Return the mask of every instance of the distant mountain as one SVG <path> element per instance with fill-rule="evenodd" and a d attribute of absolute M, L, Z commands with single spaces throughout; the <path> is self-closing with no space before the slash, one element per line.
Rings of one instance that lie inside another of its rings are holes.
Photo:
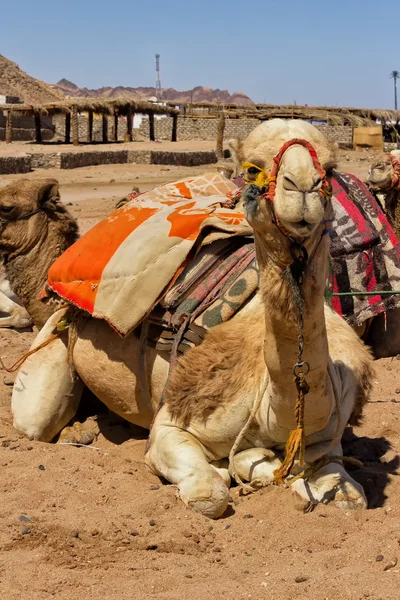
<path fill-rule="evenodd" d="M 66 96 L 73 97 L 95 97 L 100 98 L 131 97 L 140 100 L 147 100 L 151 97 L 156 96 L 156 89 L 152 87 L 126 87 L 122 86 L 114 87 L 105 87 L 97 89 L 80 88 L 73 83 L 65 79 L 61 79 L 58 83 L 54 85 L 54 89 Z M 248 96 L 240 92 L 236 92 L 231 94 L 226 90 L 214 89 L 198 86 L 191 90 L 183 91 L 178 91 L 172 88 L 162 89 L 162 99 L 166 101 L 181 102 L 214 102 L 244 104 L 254 104 Z"/>
<path fill-rule="evenodd" d="M 0 54 L 0 95 L 17 96 L 25 103 L 30 104 L 37 104 L 49 102 L 59 101 L 64 99 L 64 95 L 60 90 L 56 90 L 51 86 L 30 76 L 20 69 L 18 65 Z"/>

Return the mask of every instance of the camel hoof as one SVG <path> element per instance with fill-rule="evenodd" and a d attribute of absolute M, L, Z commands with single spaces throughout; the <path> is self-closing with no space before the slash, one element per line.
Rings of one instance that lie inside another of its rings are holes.
<path fill-rule="evenodd" d="M 362 510 L 367 508 L 368 506 L 367 500 L 363 489 L 361 485 L 355 482 L 346 481 L 335 495 L 333 502 L 335 506 L 343 510 Z"/>
<path fill-rule="evenodd" d="M 367 500 L 363 488 L 346 472 L 342 466 L 331 464 L 322 468 L 307 481 L 300 479 L 294 482 L 291 487 L 300 497 L 313 505 L 320 503 L 326 504 L 331 503 L 343 510 L 359 510 L 367 508 Z"/>
<path fill-rule="evenodd" d="M 219 518 L 227 510 L 229 499 L 229 491 L 222 478 L 217 472 L 207 471 L 201 471 L 183 478 L 179 483 L 178 488 L 180 497 L 185 504 L 194 511 L 200 513 L 208 518 L 215 519 Z"/>
<path fill-rule="evenodd" d="M 58 443 L 70 444 L 89 445 L 96 440 L 99 433 L 99 430 L 97 422 L 89 418 L 85 423 L 76 422 L 71 426 L 65 427 L 61 432 L 59 438 Z"/>

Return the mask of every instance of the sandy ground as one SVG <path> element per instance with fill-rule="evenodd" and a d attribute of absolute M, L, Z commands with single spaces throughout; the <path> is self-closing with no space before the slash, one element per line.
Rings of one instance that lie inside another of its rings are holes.
<path fill-rule="evenodd" d="M 314 600 L 394 600 L 400 598 L 399 583 L 400 561 L 400 481 L 398 476 L 400 441 L 400 362 L 394 358 L 377 361 L 376 383 L 371 401 L 366 408 L 364 424 L 347 435 L 346 453 L 364 460 L 364 468 L 353 471 L 354 477 L 366 487 L 370 510 L 355 513 L 343 512 L 328 506 L 320 506 L 305 515 L 302 504 L 288 490 L 272 487 L 242 499 L 232 487 L 232 503 L 225 517 L 214 523 L 185 509 L 175 495 L 174 487 L 161 482 L 147 471 L 142 461 L 147 432 L 128 425 L 111 424 L 102 405 L 87 394 L 77 420 L 97 419 L 101 434 L 91 447 L 77 447 L 31 442 L 13 430 L 10 403 L 13 377 L 0 374 L 0 600 L 39 600 L 76 598 L 114 600 L 155 598 L 173 600 L 233 599 Z M 36 172 L 25 177 L 55 176 L 60 179 L 62 198 L 78 219 L 83 233 L 110 210 L 118 199 L 137 184 L 143 190 L 147 186 L 216 167 L 189 169 L 126 165 L 113 165 L 68 171 Z M 9 365 L 26 350 L 36 333 L 5 330 L 0 332 L 0 354 Z M 364 155 L 342 152 L 340 168 L 364 177 L 369 167 Z M 16 176 L 2 177 L 2 185 Z"/>
<path fill-rule="evenodd" d="M 139 141 L 128 143 L 121 142 L 105 144 L 101 143 L 95 144 L 88 144 L 82 143 L 77 146 L 71 144 L 67 144 L 51 142 L 40 144 L 33 142 L 14 142 L 7 144 L 4 142 L 0 142 L 0 156 L 18 156 L 24 154 L 66 152 L 90 152 L 98 150 L 106 151 L 109 150 L 149 150 L 180 151 L 210 151 L 215 150 L 215 142 L 211 141 L 193 141 L 192 140 L 175 142 L 161 141 L 163 142 Z"/>

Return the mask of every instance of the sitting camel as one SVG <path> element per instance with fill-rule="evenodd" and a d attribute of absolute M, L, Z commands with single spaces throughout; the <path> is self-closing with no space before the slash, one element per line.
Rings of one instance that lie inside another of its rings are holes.
<path fill-rule="evenodd" d="M 78 227 L 75 220 L 60 202 L 58 181 L 51 179 L 36 180 L 21 180 L 14 182 L 0 190 L 0 312 L 10 315 L 0 318 L 0 327 L 10 327 L 21 328 L 29 326 L 32 322 L 40 328 L 61 304 L 55 299 L 39 300 L 38 296 L 42 291 L 46 283 L 48 270 L 52 263 L 71 245 L 78 239 Z"/>
<path fill-rule="evenodd" d="M 235 144 L 233 150 L 239 163 L 244 164 L 250 185 L 244 195 L 244 211 L 254 232 L 257 258 L 261 279 L 260 292 L 229 321 L 212 329 L 201 344 L 186 353 L 168 379 L 170 355 L 142 345 L 138 331 L 123 339 L 103 320 L 88 318 L 79 324 L 79 313 L 74 317 L 69 342 L 65 333 L 43 346 L 67 311 L 63 309 L 51 316 L 34 343 L 41 348 L 26 360 L 18 375 L 13 391 L 12 406 L 15 427 L 33 439 L 50 440 L 63 428 L 76 411 L 83 382 L 114 412 L 135 424 L 149 428 L 157 408 L 145 461 L 153 472 L 176 484 L 183 503 L 212 519 L 221 516 L 228 506 L 230 475 L 264 485 L 273 481 L 278 469 L 283 479 L 291 469 L 281 467 L 281 455 L 291 431 L 297 427 L 291 438 L 305 442 L 305 468 L 323 455 L 342 455 L 340 439 L 347 424 L 357 422 L 370 392 L 373 372 L 371 354 L 349 325 L 324 304 L 324 296 L 328 267 L 329 239 L 327 229 L 331 215 L 329 173 L 334 161 L 330 145 L 318 130 L 306 122 L 277 120 L 265 122 L 255 129 L 244 142 Z M 366 507 L 367 502 L 362 488 L 346 471 L 339 459 L 314 464 L 306 479 L 301 475 L 291 486 L 302 498 L 313 503 L 330 501 L 344 509 Z M 303 394 L 307 393 L 304 375 L 309 386 L 304 409 L 304 430 L 299 409 L 295 420 L 296 387 L 293 380 L 294 372 Z M 68 353 L 76 372 L 74 379 L 69 376 Z M 144 363 L 148 370 L 148 386 L 143 386 L 143 367 Z M 269 176 L 274 164 L 278 170 L 276 180 Z M 227 459 L 236 448 L 237 453 L 227 466 Z M 158 407 L 164 389 L 164 405 Z"/>
<path fill-rule="evenodd" d="M 400 239 L 400 150 L 393 150 L 391 153 L 379 154 L 371 164 L 368 175 L 367 184 L 375 194 L 383 209 L 386 213 L 388 219 L 398 238 Z"/>

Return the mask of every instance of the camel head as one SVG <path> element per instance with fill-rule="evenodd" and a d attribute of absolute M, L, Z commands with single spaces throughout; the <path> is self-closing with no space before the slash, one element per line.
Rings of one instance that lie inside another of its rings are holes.
<path fill-rule="evenodd" d="M 58 181 L 51 179 L 43 179 L 39 180 L 21 179 L 10 184 L 0 190 L 0 252 L 7 254 L 14 253 L 19 249 L 27 250 L 31 248 L 44 238 L 53 223 L 60 231 L 60 235 L 68 238 L 68 245 L 76 241 L 78 230 L 75 220 L 59 202 L 60 198 Z"/>
<path fill-rule="evenodd" d="M 275 238 L 278 234 L 277 224 L 282 233 L 302 241 L 313 236 L 324 219 L 330 199 L 330 173 L 335 164 L 335 155 L 334 146 L 328 142 L 322 133 L 312 125 L 303 121 L 274 119 L 263 123 L 250 133 L 245 141 L 231 140 L 230 147 L 234 158 L 244 173 L 246 181 L 249 185 L 244 197 L 246 216 L 254 231 L 267 239 Z M 297 139 L 304 141 L 290 145 L 291 141 Z"/>
<path fill-rule="evenodd" d="M 368 186 L 374 191 L 383 190 L 388 190 L 391 186 L 394 173 L 394 168 L 390 154 L 380 153 L 373 161 L 370 166 L 367 181 Z"/>

